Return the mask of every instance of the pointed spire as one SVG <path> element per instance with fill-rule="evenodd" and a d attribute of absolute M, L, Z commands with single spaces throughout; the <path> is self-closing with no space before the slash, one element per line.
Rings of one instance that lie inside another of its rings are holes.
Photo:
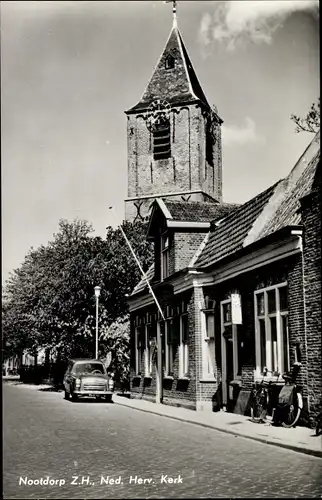
<path fill-rule="evenodd" d="M 177 23 L 177 1 L 173 0 L 173 23 L 171 31 L 165 46 L 151 77 L 149 82 L 138 104 L 125 113 L 132 113 L 147 109 L 150 103 L 156 99 L 165 99 L 172 105 L 191 102 L 200 102 L 209 108 L 209 105 L 194 70 L 183 41 Z M 171 0 L 167 0 L 163 3 L 170 3 Z"/>

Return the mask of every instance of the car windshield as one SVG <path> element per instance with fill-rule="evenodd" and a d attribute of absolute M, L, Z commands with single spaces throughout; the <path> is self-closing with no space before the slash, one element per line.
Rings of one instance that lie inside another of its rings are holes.
<path fill-rule="evenodd" d="M 100 373 L 105 374 L 105 370 L 103 365 L 100 363 L 94 362 L 90 362 L 88 363 L 77 363 L 74 367 L 73 371 L 77 374 L 86 373 L 91 373 L 94 371 L 96 371 Z"/>

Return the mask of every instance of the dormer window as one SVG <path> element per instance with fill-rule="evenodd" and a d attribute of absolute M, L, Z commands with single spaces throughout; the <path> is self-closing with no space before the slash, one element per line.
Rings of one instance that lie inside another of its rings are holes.
<path fill-rule="evenodd" d="M 175 66 L 175 59 L 172 55 L 168 55 L 166 58 L 165 63 L 165 69 L 173 69 Z"/>
<path fill-rule="evenodd" d="M 169 158 L 171 155 L 171 148 L 170 127 L 170 123 L 168 119 L 164 119 L 156 123 L 154 128 L 153 135 L 153 149 L 154 159 L 157 160 Z"/>
<path fill-rule="evenodd" d="M 169 236 L 167 232 L 161 235 L 161 280 L 164 280 L 168 275 L 169 277 Z"/>

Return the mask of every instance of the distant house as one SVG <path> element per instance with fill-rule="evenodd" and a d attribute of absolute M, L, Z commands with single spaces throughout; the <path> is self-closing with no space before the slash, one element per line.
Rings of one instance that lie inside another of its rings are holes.
<path fill-rule="evenodd" d="M 16 355 L 9 358 L 4 361 L 2 366 L 3 374 L 5 376 L 14 374 L 14 375 L 18 374 L 20 367 L 28 367 L 37 365 L 41 365 L 45 363 L 46 354 L 45 353 L 45 349 L 38 349 L 37 354 L 31 354 L 27 350 L 23 351 L 21 356 Z"/>
<path fill-rule="evenodd" d="M 159 198 L 153 202 L 147 237 L 154 241 L 155 261 L 147 275 L 164 313 L 164 322 L 143 279 L 137 286 L 129 299 L 132 326 L 131 337 L 131 396 L 156 400 L 156 328 L 159 321 L 162 341 L 162 390 L 161 399 L 163 403 L 210 411 L 222 408 L 239 413 L 246 413 L 253 380 L 262 379 L 264 366 L 270 370 L 267 377 L 277 379 L 276 372 L 282 373 L 291 369 L 296 361 L 302 364 L 298 379 L 302 386 L 306 410 L 312 415 L 316 414 L 322 393 L 321 324 L 321 202 L 320 137 L 318 133 L 288 176 L 247 202 L 239 206 L 188 202 L 170 202 Z"/>
<path fill-rule="evenodd" d="M 17 375 L 19 369 L 21 365 L 21 358 L 18 356 L 12 356 L 4 361 L 2 364 L 2 372 L 3 376 L 13 375 Z"/>

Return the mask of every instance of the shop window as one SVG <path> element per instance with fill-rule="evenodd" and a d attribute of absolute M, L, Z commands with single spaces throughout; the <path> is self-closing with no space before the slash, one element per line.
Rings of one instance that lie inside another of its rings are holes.
<path fill-rule="evenodd" d="M 290 370 L 289 351 L 288 314 L 287 283 L 282 284 L 266 288 L 255 292 L 255 335 L 256 357 L 256 365 L 257 373 L 263 374 L 265 367 L 274 374 L 281 373 Z"/>
<path fill-rule="evenodd" d="M 136 363 L 136 372 L 137 376 L 142 374 L 143 366 L 143 362 L 145 347 L 145 329 L 144 325 L 136 326 L 135 333 L 136 357 L 135 356 Z"/>
<path fill-rule="evenodd" d="M 166 325 L 165 332 L 165 373 L 168 377 L 173 375 L 173 319 L 171 318 L 166 320 L 165 327 Z"/>
<path fill-rule="evenodd" d="M 214 310 L 215 304 L 215 300 L 210 298 L 209 296 L 205 296 L 203 309 L 201 311 L 201 326 L 203 342 L 202 348 L 203 350 L 202 365 L 203 379 L 213 379 L 215 376 L 216 367 L 215 358 L 215 315 Z"/>
<path fill-rule="evenodd" d="M 156 324 L 154 323 L 153 325 L 150 321 L 145 327 L 145 343 L 146 347 L 145 352 L 145 376 L 149 378 L 152 374 L 152 359 L 153 354 L 152 343 L 154 338 L 155 340 L 156 334 L 155 328 Z"/>
<path fill-rule="evenodd" d="M 185 313 L 180 316 L 180 346 L 179 369 L 179 376 L 184 377 L 188 376 L 189 364 L 189 332 L 188 315 L 189 314 Z"/>

